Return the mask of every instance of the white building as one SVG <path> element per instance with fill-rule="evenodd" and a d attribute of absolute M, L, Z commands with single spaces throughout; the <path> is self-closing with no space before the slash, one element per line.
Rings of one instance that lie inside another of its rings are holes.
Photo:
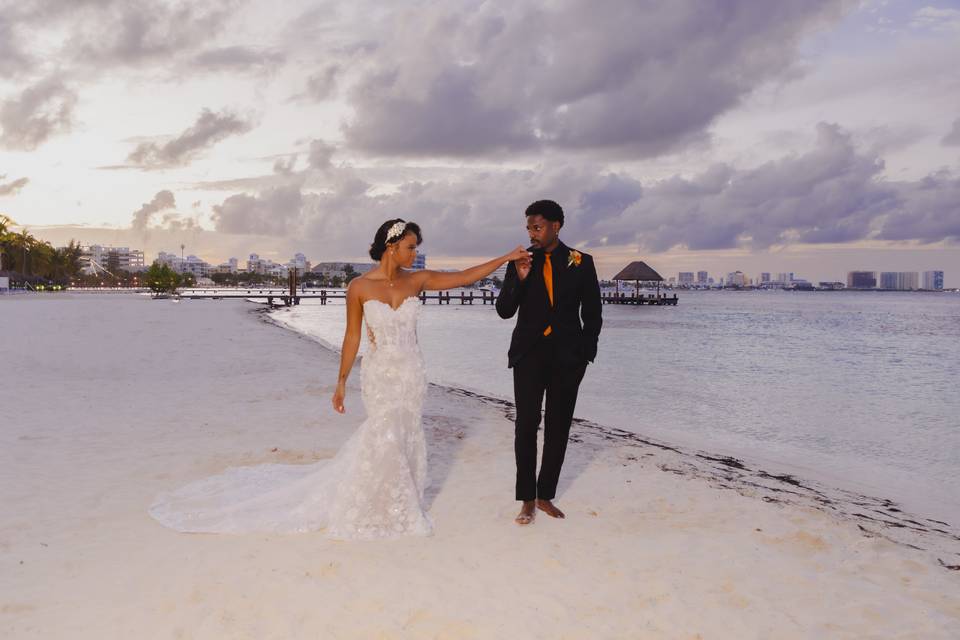
<path fill-rule="evenodd" d="M 228 261 L 219 265 L 214 269 L 214 273 L 233 274 L 237 274 L 239 271 L 238 261 L 237 258 L 231 257 Z"/>
<path fill-rule="evenodd" d="M 300 253 L 296 253 L 294 257 L 285 265 L 289 270 L 295 270 L 298 276 L 302 276 L 309 271 L 311 267 L 310 262 L 306 260 L 304 254 Z"/>
<path fill-rule="evenodd" d="M 368 273 L 375 265 L 374 263 L 358 263 L 336 262 L 320 262 L 313 266 L 311 270 L 314 273 L 323 275 L 327 277 L 338 276 L 342 278 L 346 276 L 345 269 L 348 264 L 356 274 Z"/>
<path fill-rule="evenodd" d="M 881 272 L 880 277 L 880 288 L 891 290 L 915 290 L 919 288 L 919 276 L 918 272 Z"/>
<path fill-rule="evenodd" d="M 694 272 L 679 272 L 678 277 L 678 283 L 681 285 L 692 285 L 694 282 Z"/>
<path fill-rule="evenodd" d="M 926 290 L 943 290 L 944 271 L 932 270 L 932 271 L 923 271 L 922 288 Z"/>
<path fill-rule="evenodd" d="M 288 272 L 287 266 L 275 262 L 269 259 L 259 257 L 259 255 L 254 253 L 249 255 L 247 263 L 247 272 L 252 273 L 285 277 Z"/>
<path fill-rule="evenodd" d="M 161 251 L 158 255 L 157 261 L 168 266 L 175 272 L 179 274 L 189 273 L 193 275 L 198 279 L 202 277 L 208 278 L 214 272 L 214 268 L 208 263 L 194 255 L 190 255 L 185 258 L 169 253 Z"/>
<path fill-rule="evenodd" d="M 81 268 L 83 273 L 91 274 L 104 269 L 111 271 L 115 269 L 131 272 L 137 272 L 145 270 L 144 252 L 126 247 L 117 247 L 97 245 L 90 245 L 81 249 Z"/>

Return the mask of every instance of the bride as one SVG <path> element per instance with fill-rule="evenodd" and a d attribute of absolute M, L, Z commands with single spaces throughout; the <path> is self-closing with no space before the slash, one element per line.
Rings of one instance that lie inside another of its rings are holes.
<path fill-rule="evenodd" d="M 430 535 L 433 526 L 422 505 L 427 484 L 426 447 L 421 415 L 426 388 L 425 372 L 416 332 L 420 306 L 418 296 L 425 290 L 443 290 L 469 285 L 483 278 L 508 261 L 529 260 L 530 254 L 522 246 L 500 257 L 459 272 L 410 271 L 423 237 L 418 224 L 394 218 L 379 227 L 369 252 L 379 266 L 349 283 L 346 296 L 346 323 L 337 385 L 332 400 L 335 411 L 345 413 L 346 383 L 359 348 L 362 326 L 365 322 L 370 348 L 361 362 L 361 394 L 368 416 L 333 458 L 303 465 L 266 464 L 250 467 L 236 467 L 157 497 L 149 513 L 164 526 L 183 532 L 299 532 L 323 530 L 328 537 L 344 539 L 368 539 L 410 535 Z"/>

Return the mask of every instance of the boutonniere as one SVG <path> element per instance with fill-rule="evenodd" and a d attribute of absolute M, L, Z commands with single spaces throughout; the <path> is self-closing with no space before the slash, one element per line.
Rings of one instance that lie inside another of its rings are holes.
<path fill-rule="evenodd" d="M 582 255 L 579 251 L 575 250 L 571 250 L 568 257 L 567 267 L 576 266 L 580 266 L 582 259 Z"/>

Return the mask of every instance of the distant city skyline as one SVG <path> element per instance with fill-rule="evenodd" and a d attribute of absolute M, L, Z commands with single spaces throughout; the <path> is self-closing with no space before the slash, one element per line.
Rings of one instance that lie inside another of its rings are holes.
<path fill-rule="evenodd" d="M 460 268 L 526 243 L 521 212 L 532 199 L 556 198 L 568 213 L 561 239 L 593 255 L 603 278 L 639 258 L 663 273 L 795 271 L 816 282 L 857 269 L 945 270 L 948 286 L 960 286 L 960 215 L 960 84 L 951 82 L 960 53 L 960 9 L 952 2 L 810 0 L 800 3 L 662 1 L 639 4 L 627 1 L 548 3 L 342 3 L 199 0 L 187 4 L 52 1 L 3 4 L 0 14 L 0 211 L 55 245 L 77 240 L 176 253 L 182 243 L 216 264 L 257 247 L 261 256 L 279 262 L 296 251 L 340 261 L 361 261 L 378 225 L 393 216 L 416 221 L 424 228 L 425 248 L 438 268 Z"/>

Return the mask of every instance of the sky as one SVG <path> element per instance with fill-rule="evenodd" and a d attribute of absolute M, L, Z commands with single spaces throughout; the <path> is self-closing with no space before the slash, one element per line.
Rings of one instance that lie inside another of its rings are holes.
<path fill-rule="evenodd" d="M 562 240 L 596 257 L 600 277 L 609 277 L 633 260 L 644 260 L 668 278 L 680 271 L 795 273 L 812 281 L 844 280 L 848 270 L 944 270 L 948 288 L 960 284 L 960 2 L 687 0 L 356 2 L 273 1 L 0 0 L 0 212 L 57 246 L 71 240 L 144 249 L 149 263 L 160 250 L 198 255 L 213 264 L 254 253 L 284 263 L 299 251 L 312 261 L 362 261 L 380 223 L 395 216 L 421 224 L 429 268 L 461 268 L 527 244 L 523 211 L 534 199 L 555 199 L 566 211 Z"/>

